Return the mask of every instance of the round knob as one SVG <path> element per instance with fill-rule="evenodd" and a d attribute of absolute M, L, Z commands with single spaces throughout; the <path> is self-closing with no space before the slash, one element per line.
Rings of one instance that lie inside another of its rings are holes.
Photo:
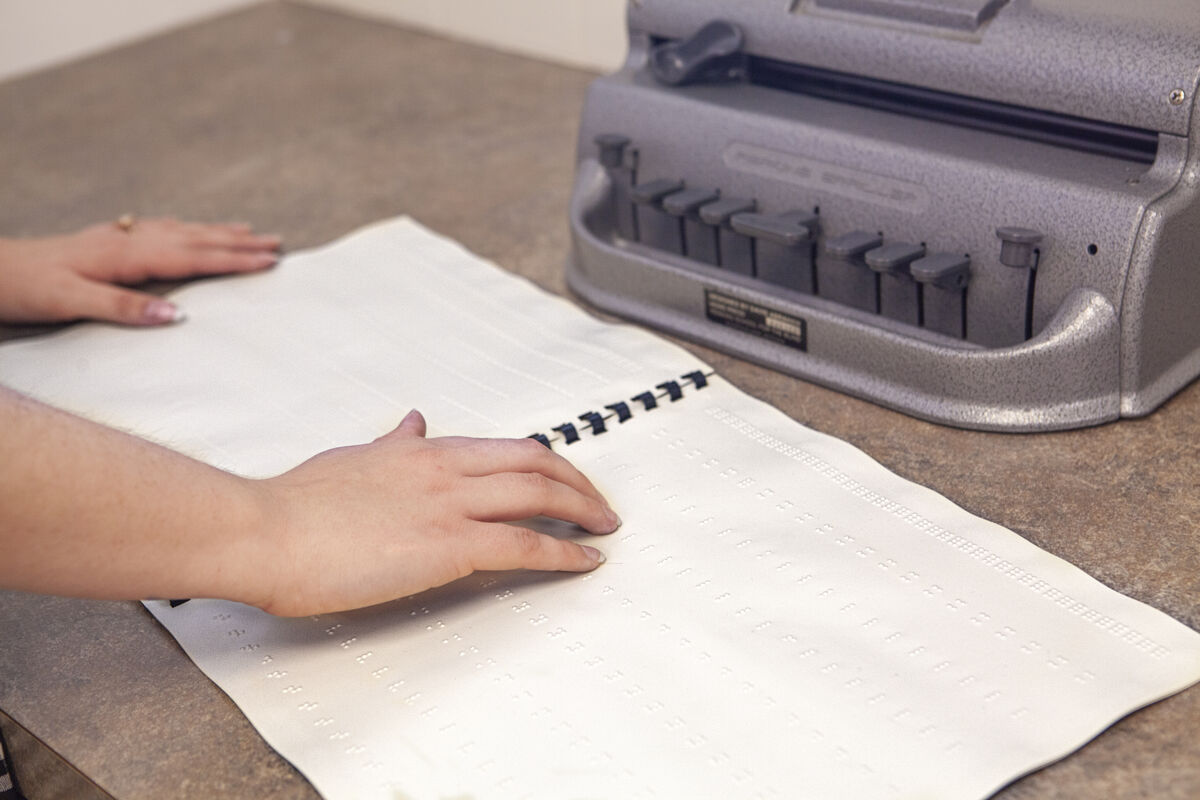
<path fill-rule="evenodd" d="M 1002 243 L 1000 257 L 1001 263 L 1010 267 L 1030 269 L 1035 266 L 1034 251 L 1036 245 L 1042 241 L 1043 237 L 1042 233 L 1036 230 L 1012 226 L 1005 226 L 997 229 L 996 234 Z"/>

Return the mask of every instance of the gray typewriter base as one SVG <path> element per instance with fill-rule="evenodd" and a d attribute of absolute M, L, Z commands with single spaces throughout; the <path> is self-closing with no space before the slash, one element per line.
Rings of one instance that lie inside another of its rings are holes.
<path fill-rule="evenodd" d="M 1013 347 L 985 348 L 897 325 L 890 331 L 887 320 L 812 297 L 771 288 L 769 292 L 724 271 L 628 243 L 610 235 L 616 223 L 611 218 L 611 182 L 596 160 L 581 161 L 571 207 L 573 250 L 566 269 L 570 288 L 594 305 L 770 367 L 934 422 L 974 429 L 1019 432 L 1076 428 L 1115 420 L 1122 415 L 1119 387 L 1120 329 L 1118 316 L 1108 299 L 1086 288 L 1072 292 L 1053 318 L 1033 339 Z M 805 321 L 805 351 L 711 321 L 706 314 L 706 289 Z"/>
<path fill-rule="evenodd" d="M 796 376 L 938 423 L 975 429 L 1021 432 L 1075 428 L 1148 414 L 1200 374 L 1200 78 L 1193 55 L 1197 19 L 1160 3 L 1146 16 L 1121 11 L 1123 4 L 1002 4 L 968 46 L 957 36 L 872 18 L 881 7 L 897 15 L 911 3 L 863 3 L 854 23 L 827 12 L 827 1 L 795 3 L 656 0 L 629 6 L 630 51 L 622 69 L 593 83 L 583 109 L 570 217 L 572 245 L 566 276 L 572 289 L 596 306 Z M 714 47 L 743 47 L 741 63 L 720 55 L 695 82 L 673 82 L 669 66 L 693 59 L 711 34 Z M 1149 85 L 1114 95 L 1109 77 L 1149 77 L 1179 88 L 1154 96 Z M 1169 60 L 1132 71 L 1105 59 L 1139 60 L 1145 41 L 1155 41 Z M 1067 100 L 1044 98 L 1045 81 L 1056 76 L 1074 79 Z M 1048 60 L 1002 92 L 996 82 L 1013 78 L 1033 52 Z M 1084 39 L 1096 52 L 1065 46 L 1087 23 L 1106 33 Z M 1004 69 L 984 69 L 975 61 L 990 53 L 1003 59 Z M 985 3 L 923 3 L 952 11 Z M 1110 101 L 1074 104 L 1087 90 Z M 732 14 L 745 36 L 718 19 Z"/>

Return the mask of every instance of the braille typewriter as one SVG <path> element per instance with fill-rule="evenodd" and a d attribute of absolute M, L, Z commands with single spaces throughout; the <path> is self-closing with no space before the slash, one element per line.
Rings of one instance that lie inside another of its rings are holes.
<path fill-rule="evenodd" d="M 968 428 L 1020 431 L 1065 429 L 1147 414 L 1200 373 L 1200 120 L 1196 100 L 1200 60 L 1200 11 L 1188 0 L 746 0 L 632 0 L 628 12 L 630 54 L 620 71 L 593 82 L 583 111 L 571 215 L 570 285 L 580 296 L 603 308 L 774 368 L 930 420 Z"/>

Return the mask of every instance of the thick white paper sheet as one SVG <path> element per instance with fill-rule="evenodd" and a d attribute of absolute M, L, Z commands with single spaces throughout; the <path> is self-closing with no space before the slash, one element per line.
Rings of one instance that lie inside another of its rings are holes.
<path fill-rule="evenodd" d="M 983 798 L 1022 774 L 1071 752 L 1122 715 L 1200 680 L 1200 635 L 1148 606 L 1122 596 L 1014 535 L 891 473 L 845 442 L 813 432 L 713 376 L 709 385 L 645 412 L 568 447 L 555 445 L 592 477 L 626 522 L 603 546 L 610 560 L 592 575 L 482 574 L 420 596 L 357 612 L 284 620 L 223 600 L 196 600 L 176 608 L 155 600 L 146 605 L 269 741 L 328 798 Z M 550 428 L 704 366 L 690 354 L 638 329 L 601 323 L 402 218 L 366 229 L 328 247 L 289 256 L 273 272 L 204 282 L 175 293 L 190 319 L 165 331 L 82 325 L 48 338 L 0 346 L 0 381 L 46 401 L 134 432 L 250 477 L 275 474 L 326 448 L 375 438 L 417 406 L 437 433 L 520 436 Z M 544 521 L 547 531 L 586 538 L 567 526 Z"/>

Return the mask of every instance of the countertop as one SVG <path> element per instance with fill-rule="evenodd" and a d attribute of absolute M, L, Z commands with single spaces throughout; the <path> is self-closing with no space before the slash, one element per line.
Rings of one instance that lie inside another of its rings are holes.
<path fill-rule="evenodd" d="M 554 292 L 566 293 L 562 267 L 568 244 L 566 211 L 572 179 L 576 124 L 587 84 L 594 75 L 291 3 L 266 3 L 46 72 L 0 84 L 0 235 L 59 233 L 128 212 L 204 220 L 244 220 L 283 236 L 291 250 L 319 244 L 373 220 L 405 213 Z M 731 382 L 814 428 L 848 440 L 900 475 L 933 488 L 970 511 L 1007 527 L 1119 590 L 1200 629 L 1200 385 L 1193 383 L 1151 416 L 1073 432 L 1027 435 L 979 433 L 934 425 L 689 344 Z M 140 605 L 0 593 L 0 725 L 12 745 L 17 776 L 28 797 L 203 798 L 314 798 L 317 794 L 297 772 L 268 748 L 233 704 L 209 682 Z M 1200 798 L 1200 688 L 1194 688 L 1122 720 L 1082 750 L 1007 787 L 998 798 Z M 4 328 L 0 339 L 27 334 L 30 328 Z"/>

